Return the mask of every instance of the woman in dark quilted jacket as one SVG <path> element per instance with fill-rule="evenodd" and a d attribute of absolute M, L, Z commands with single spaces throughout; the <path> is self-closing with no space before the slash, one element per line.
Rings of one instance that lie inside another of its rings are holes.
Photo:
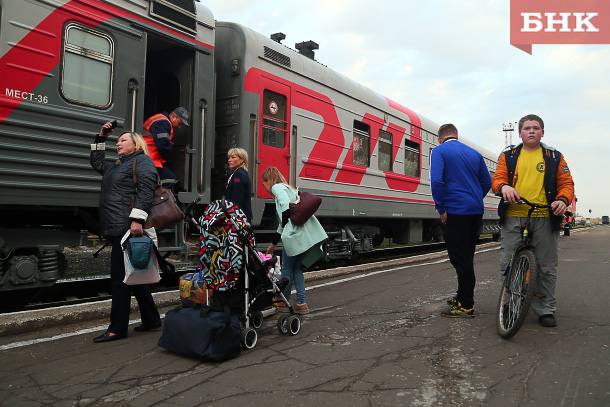
<path fill-rule="evenodd" d="M 106 122 L 91 147 L 90 161 L 93 168 L 102 175 L 102 181 L 99 205 L 101 234 L 112 244 L 111 263 L 112 303 L 111 307 L 110 324 L 106 332 L 94 339 L 95 343 L 117 340 L 127 337 L 128 331 L 131 296 L 132 290 L 140 309 L 142 324 L 133 330 L 138 331 L 146 331 L 161 327 L 161 320 L 148 285 L 137 285 L 129 286 L 123 283 L 125 276 L 125 268 L 121 240 L 128 230 L 136 237 L 143 234 L 143 225 L 147 218 L 151 207 L 157 182 L 157 172 L 153 162 L 148 155 L 146 143 L 139 134 L 127 131 L 120 134 L 116 145 L 119 158 L 115 163 L 108 162 L 105 157 L 105 138 L 113 132 L 112 122 Z M 133 179 L 134 161 L 137 180 L 137 189 Z"/>

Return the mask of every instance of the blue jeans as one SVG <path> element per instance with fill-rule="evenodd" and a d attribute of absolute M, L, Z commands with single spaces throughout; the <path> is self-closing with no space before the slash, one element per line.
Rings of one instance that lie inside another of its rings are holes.
<path fill-rule="evenodd" d="M 301 264 L 307 253 L 307 251 L 304 252 L 295 256 L 288 256 L 284 248 L 282 250 L 282 258 L 281 271 L 282 277 L 288 277 L 290 280 L 290 285 L 285 289 L 284 294 L 287 300 L 290 300 L 292 284 L 295 286 L 297 294 L 297 304 L 306 304 L 305 291 L 305 285 L 304 276 L 301 268 Z"/>

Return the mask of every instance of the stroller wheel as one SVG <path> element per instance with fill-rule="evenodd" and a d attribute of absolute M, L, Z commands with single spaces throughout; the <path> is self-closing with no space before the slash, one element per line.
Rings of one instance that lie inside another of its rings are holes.
<path fill-rule="evenodd" d="M 247 328 L 242 331 L 241 338 L 241 343 L 243 348 L 247 349 L 251 349 L 256 345 L 257 341 L 257 333 L 255 329 L 251 328 Z"/>
<path fill-rule="evenodd" d="M 263 323 L 264 317 L 263 313 L 261 311 L 257 311 L 250 315 L 251 320 L 250 318 L 251 325 L 256 329 L 260 328 L 261 327 Z"/>
<path fill-rule="evenodd" d="M 283 315 L 281 316 L 280 316 L 277 322 L 277 327 L 280 334 L 285 334 L 289 332 L 289 326 L 288 322 L 289 316 L 287 315 Z"/>
<path fill-rule="evenodd" d="M 288 318 L 287 324 L 291 335 L 295 335 L 299 333 L 301 325 L 300 319 L 295 315 L 293 315 Z"/>

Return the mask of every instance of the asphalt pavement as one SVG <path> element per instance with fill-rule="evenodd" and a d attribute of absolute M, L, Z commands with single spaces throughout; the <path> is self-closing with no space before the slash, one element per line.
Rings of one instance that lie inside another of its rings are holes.
<path fill-rule="evenodd" d="M 176 355 L 156 346 L 161 332 L 131 332 L 126 339 L 96 345 L 91 340 L 107 328 L 107 304 L 100 304 L 85 312 L 69 311 L 70 317 L 59 317 L 60 323 L 50 324 L 51 316 L 20 316 L 27 320 L 19 324 L 2 315 L 0 345 L 0 406 L 203 406 L 228 407 L 289 405 L 294 406 L 610 406 L 610 317 L 607 313 L 610 226 L 574 230 L 569 237 L 560 237 L 557 328 L 544 328 L 532 313 L 517 335 L 508 341 L 499 337 L 495 327 L 495 310 L 500 288 L 498 245 L 481 246 L 475 258 L 477 281 L 475 296 L 476 319 L 441 318 L 440 313 L 456 289 L 455 271 L 444 256 L 427 256 L 409 264 L 394 262 L 374 268 L 338 271 L 331 275 L 308 276 L 307 302 L 312 312 L 302 317 L 302 328 L 297 336 L 283 335 L 276 330 L 277 315 L 266 317 L 255 348 L 244 352 L 239 358 L 219 363 L 208 363 Z M 164 312 L 178 300 L 158 298 Z"/>

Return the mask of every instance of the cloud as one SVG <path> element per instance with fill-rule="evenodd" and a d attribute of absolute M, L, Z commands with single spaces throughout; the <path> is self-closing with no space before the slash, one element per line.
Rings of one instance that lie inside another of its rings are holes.
<path fill-rule="evenodd" d="M 431 86 L 430 90 L 432 93 L 439 96 L 446 95 L 448 91 L 447 90 L 447 86 L 448 82 L 443 80 L 438 80 L 434 82 L 435 83 Z"/>
<path fill-rule="evenodd" d="M 351 79 L 357 80 L 358 78 L 362 76 L 363 70 L 363 68 L 367 65 L 367 61 L 363 59 L 359 60 L 357 60 L 350 70 L 344 73 L 344 75 Z"/>
<path fill-rule="evenodd" d="M 413 72 L 413 66 L 407 65 L 409 66 L 405 66 L 403 72 L 398 75 L 402 77 L 403 77 L 407 76 Z"/>
<path fill-rule="evenodd" d="M 594 212 L 610 215 L 610 192 L 599 187 L 599 178 L 608 168 L 606 153 L 610 147 L 610 124 L 607 118 L 610 111 L 610 76 L 606 73 L 610 62 L 610 45 L 534 45 L 532 56 L 509 45 L 509 2 L 504 0 L 389 0 L 373 3 L 362 0 L 341 1 L 313 0 L 306 2 L 281 2 L 265 0 L 238 0 L 234 2 L 207 0 L 208 5 L 217 19 L 237 22 L 259 31 L 265 36 L 280 31 L 287 35 L 286 45 L 292 47 L 298 42 L 311 39 L 321 44 L 315 58 L 330 68 L 358 82 L 439 123 L 452 122 L 460 129 L 460 135 L 489 150 L 499 154 L 504 145 L 503 123 L 514 122 L 527 113 L 538 113 L 545 121 L 545 142 L 559 149 L 564 154 L 573 173 L 581 207 L 591 206 Z"/>

